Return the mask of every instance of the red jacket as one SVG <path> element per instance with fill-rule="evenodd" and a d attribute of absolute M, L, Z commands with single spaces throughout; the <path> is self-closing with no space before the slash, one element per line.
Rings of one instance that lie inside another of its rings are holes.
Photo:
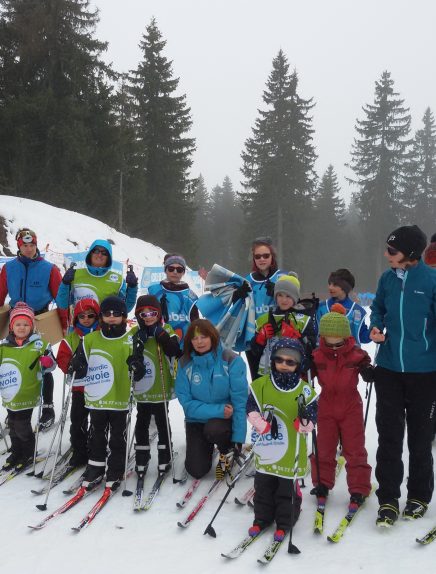
<path fill-rule="evenodd" d="M 325 399 L 340 399 L 347 396 L 351 398 L 356 395 L 357 391 L 358 379 L 359 372 L 370 365 L 371 360 L 367 352 L 358 347 L 353 337 L 349 337 L 346 341 L 344 346 L 336 349 L 327 347 L 322 336 L 320 339 L 320 345 L 313 353 L 314 375 L 317 376 L 318 382 L 322 389 L 321 397 Z"/>

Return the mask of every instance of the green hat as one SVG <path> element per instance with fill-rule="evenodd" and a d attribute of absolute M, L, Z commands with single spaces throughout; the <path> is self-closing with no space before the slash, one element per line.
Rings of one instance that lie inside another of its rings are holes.
<path fill-rule="evenodd" d="M 276 299 L 278 293 L 282 293 L 286 294 L 292 298 L 295 304 L 297 303 L 300 297 L 300 282 L 296 274 L 290 274 L 288 275 L 284 275 L 279 278 L 275 284 L 274 289 L 274 298 Z"/>
<path fill-rule="evenodd" d="M 335 311 L 330 312 L 322 316 L 319 325 L 319 334 L 323 337 L 332 337 L 343 338 L 345 339 L 351 336 L 351 331 L 349 322 L 345 314 L 338 309 L 339 312 Z M 335 305 L 338 308 L 343 306 Z"/>

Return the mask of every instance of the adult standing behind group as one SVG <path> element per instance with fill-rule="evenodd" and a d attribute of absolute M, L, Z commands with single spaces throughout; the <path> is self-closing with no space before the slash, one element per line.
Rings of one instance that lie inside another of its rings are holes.
<path fill-rule="evenodd" d="M 416 225 L 399 227 L 388 236 L 385 254 L 391 268 L 384 272 L 379 281 L 375 298 L 371 308 L 371 339 L 380 345 L 376 360 L 375 376 L 376 406 L 376 423 L 379 437 L 376 461 L 376 476 L 379 486 L 377 492 L 379 507 L 377 522 L 378 526 L 392 526 L 399 516 L 399 502 L 404 472 L 402 457 L 404 433 L 407 424 L 409 456 L 409 468 L 407 486 L 407 500 L 402 516 L 407 519 L 422 518 L 432 497 L 434 485 L 432 443 L 436 394 L 436 270 L 432 269 L 420 259 L 426 245 L 426 236 Z"/>
<path fill-rule="evenodd" d="M 106 298 L 110 296 L 117 296 L 125 301 L 128 313 L 135 307 L 138 289 L 138 280 L 133 271 L 127 271 L 125 282 L 121 272 L 112 268 L 112 245 L 104 239 L 97 239 L 90 246 L 85 259 L 86 267 L 77 269 L 70 267 L 63 276 L 56 300 L 58 307 L 62 309 L 68 309 L 69 305 L 75 305 L 80 299 L 91 298 L 99 304 Z"/>
<path fill-rule="evenodd" d="M 0 275 L 0 306 L 4 305 L 6 297 L 9 293 L 11 309 L 19 302 L 24 302 L 33 310 L 34 314 L 38 315 L 47 311 L 50 303 L 57 297 L 58 291 L 62 278 L 60 272 L 56 266 L 43 258 L 37 246 L 37 238 L 36 233 L 28 228 L 22 228 L 15 234 L 18 248 L 17 257 L 5 264 L 2 268 Z M 53 391 L 54 383 L 52 374 L 48 372 L 43 377 L 43 405 L 40 420 L 40 429 L 47 429 L 53 425 L 55 418 L 53 403 Z M 63 328 L 66 329 L 67 313 L 58 307 L 58 312 Z"/>
<path fill-rule="evenodd" d="M 158 283 L 154 283 L 149 285 L 147 290 L 149 294 L 155 296 L 160 302 L 164 322 L 170 325 L 179 338 L 183 347 L 183 339 L 192 320 L 199 319 L 199 313 L 196 306 L 197 296 L 183 279 L 186 269 L 186 261 L 182 255 L 173 253 L 165 254 L 164 261 L 164 267 L 166 278 Z"/>

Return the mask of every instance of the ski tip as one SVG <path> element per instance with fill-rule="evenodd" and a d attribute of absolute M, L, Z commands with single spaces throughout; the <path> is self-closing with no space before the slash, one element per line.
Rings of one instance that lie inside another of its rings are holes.
<path fill-rule="evenodd" d="M 206 528 L 203 534 L 205 535 L 207 534 L 212 537 L 215 538 L 216 538 L 216 532 L 214 528 L 209 524 Z"/>
<path fill-rule="evenodd" d="M 78 527 L 72 527 L 71 530 L 76 533 L 78 533 L 82 530 Z"/>
<path fill-rule="evenodd" d="M 40 530 L 42 528 L 37 526 L 32 525 L 28 525 L 27 527 L 32 531 Z"/>
<path fill-rule="evenodd" d="M 186 528 L 187 526 L 186 524 L 179 521 L 178 520 L 177 525 L 182 528 Z"/>
<path fill-rule="evenodd" d="M 338 541 L 334 539 L 330 536 L 327 536 L 327 540 L 332 543 L 336 543 Z"/>
<path fill-rule="evenodd" d="M 40 504 L 36 505 L 36 507 L 38 510 L 45 511 L 47 510 L 47 505 L 45 504 Z"/>

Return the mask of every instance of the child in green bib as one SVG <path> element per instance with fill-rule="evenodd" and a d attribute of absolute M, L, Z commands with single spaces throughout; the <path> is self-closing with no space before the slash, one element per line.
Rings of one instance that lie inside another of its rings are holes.
<path fill-rule="evenodd" d="M 273 345 L 271 353 L 271 373 L 253 381 L 246 408 L 248 419 L 256 431 L 253 441 L 260 434 L 260 439 L 256 442 L 255 453 L 256 473 L 255 477 L 254 518 L 253 526 L 249 529 L 249 536 L 256 536 L 265 528 L 275 521 L 276 525 L 274 539 L 280 542 L 298 519 L 301 505 L 301 493 L 296 479 L 305 477 L 308 465 L 306 435 L 313 430 L 316 419 L 317 409 L 316 394 L 313 388 L 300 377 L 304 367 L 304 348 L 299 340 L 285 337 L 280 339 Z M 299 420 L 299 404 L 302 399 L 306 405 L 306 420 Z M 271 423 L 262 415 L 272 411 L 274 415 Z"/>
<path fill-rule="evenodd" d="M 147 470 L 150 458 L 149 425 L 153 414 L 158 432 L 158 472 L 165 472 L 170 468 L 171 458 L 171 431 L 168 414 L 168 401 L 175 398 L 173 373 L 169 359 L 179 356 L 181 351 L 178 338 L 170 325 L 163 322 L 161 304 L 155 296 L 145 295 L 138 298 L 135 310 L 135 315 L 139 325 L 131 330 L 135 350 L 139 344 L 140 354 L 135 361 L 130 361 L 136 372 L 144 374 L 134 385 L 134 396 L 137 403 L 137 417 L 135 431 L 136 470 L 139 476 L 144 476 Z"/>
<path fill-rule="evenodd" d="M 3 407 L 7 408 L 11 442 L 11 453 L 1 470 L 7 471 L 15 468 L 19 469 L 30 465 L 33 459 L 35 444 L 35 438 L 31 423 L 33 408 L 39 405 L 42 380 L 44 373 L 54 370 L 56 363 L 51 351 L 50 345 L 42 340 L 38 334 L 34 334 L 34 311 L 23 302 L 18 302 L 10 313 L 9 332 L 8 336 L 0 342 L 0 390 L 3 402 Z"/>

